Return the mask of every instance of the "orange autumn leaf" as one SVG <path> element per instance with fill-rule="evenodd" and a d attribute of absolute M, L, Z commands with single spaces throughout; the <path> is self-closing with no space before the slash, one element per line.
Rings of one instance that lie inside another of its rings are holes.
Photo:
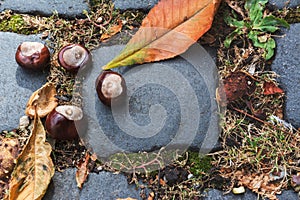
<path fill-rule="evenodd" d="M 158 61 L 174 57 L 184 52 L 193 44 L 205 33 L 209 30 L 212 24 L 215 13 L 220 3 L 220 0 L 160 0 L 157 5 L 153 7 L 143 21 L 141 27 L 128 43 L 122 52 L 105 66 L 102 68 L 106 70 L 117 67 L 156 61 Z"/>
<path fill-rule="evenodd" d="M 121 20 L 119 20 L 117 25 L 114 25 L 112 26 L 108 29 L 108 33 L 103 33 L 100 38 L 101 41 L 108 39 L 122 30 L 122 27 L 123 25 Z"/>
<path fill-rule="evenodd" d="M 89 153 L 86 153 L 85 160 L 85 161 L 79 164 L 77 168 L 76 175 L 76 180 L 78 188 L 80 188 L 81 189 L 83 184 L 86 180 L 88 176 L 88 170 L 87 166 L 89 162 L 90 158 L 90 157 Z"/>
<path fill-rule="evenodd" d="M 263 87 L 264 89 L 264 95 L 280 94 L 282 94 L 285 92 L 282 89 L 277 86 L 272 82 L 265 82 Z"/>

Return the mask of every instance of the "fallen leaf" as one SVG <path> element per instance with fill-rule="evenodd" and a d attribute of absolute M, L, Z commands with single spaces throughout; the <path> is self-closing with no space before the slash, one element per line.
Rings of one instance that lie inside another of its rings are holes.
<path fill-rule="evenodd" d="M 89 172 L 87 166 L 89 162 L 90 158 L 90 157 L 89 153 L 86 153 L 85 160 L 85 161 L 80 163 L 77 168 L 76 175 L 76 180 L 78 188 L 80 188 L 81 189 L 83 184 L 86 180 L 88 176 Z"/>
<path fill-rule="evenodd" d="M 58 105 L 57 100 L 55 97 L 56 95 L 56 90 L 54 85 L 50 83 L 46 83 L 46 84 L 32 94 L 27 104 L 25 112 L 27 116 L 34 117 L 35 113 L 35 106 L 37 110 L 37 115 L 41 118 L 45 117 L 48 113 L 49 113 Z"/>
<path fill-rule="evenodd" d="M 11 180 L 9 186 L 9 200 L 29 200 L 42 199 L 45 193 L 53 175 L 55 171 L 53 163 L 50 156 L 52 149 L 49 143 L 45 142 L 46 134 L 43 126 L 36 112 L 34 119 L 33 126 L 30 137 L 28 142 L 25 146 L 23 150 L 17 159 L 16 165 L 12 174 Z"/>
<path fill-rule="evenodd" d="M 153 7 L 143 21 L 141 26 L 137 32 L 128 43 L 122 52 L 105 66 L 102 68 L 106 70 L 117 67 L 156 61 L 162 60 L 174 57 L 184 52 L 202 36 L 206 32 L 209 30 L 212 24 L 215 13 L 220 3 L 220 0 L 160 0 L 157 5 Z"/>
<path fill-rule="evenodd" d="M 285 93 L 284 92 L 282 89 L 275 85 L 275 83 L 271 82 L 265 82 L 263 87 L 264 89 L 264 93 L 262 94 L 266 95 L 281 94 Z"/>
<path fill-rule="evenodd" d="M 101 41 L 106 40 L 108 39 L 122 30 L 123 25 L 121 20 L 119 20 L 117 25 L 114 25 L 109 28 L 107 33 L 103 33 L 100 38 Z"/>
<path fill-rule="evenodd" d="M 244 186 L 248 188 L 254 192 L 270 199 L 277 199 L 276 194 L 280 194 L 281 193 L 281 189 L 285 186 L 283 182 L 274 182 L 274 180 L 266 173 L 256 173 L 250 174 L 239 171 L 234 175 L 238 180 L 238 184 Z"/>
<path fill-rule="evenodd" d="M 17 157 L 19 153 L 20 146 L 18 140 L 13 138 L 5 138 L 0 141 L 0 180 L 12 172 L 15 165 L 15 160 Z"/>
<path fill-rule="evenodd" d="M 254 79 L 249 75 L 243 72 L 239 71 L 232 73 L 228 76 L 222 81 L 223 85 L 218 88 L 216 96 L 217 96 L 217 101 L 223 106 L 236 100 L 246 95 L 250 95 L 254 92 L 255 88 L 256 88 Z"/>

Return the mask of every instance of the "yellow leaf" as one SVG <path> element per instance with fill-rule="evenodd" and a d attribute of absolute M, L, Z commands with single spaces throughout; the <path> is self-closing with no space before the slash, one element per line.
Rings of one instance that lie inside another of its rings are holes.
<path fill-rule="evenodd" d="M 35 109 L 37 109 L 37 113 L 40 118 L 44 117 L 49 113 L 58 105 L 57 100 L 55 97 L 56 93 L 56 90 L 54 85 L 50 83 L 46 83 L 46 84 L 32 94 L 27 104 L 25 114 L 31 117 L 34 117 L 35 113 Z"/>
<path fill-rule="evenodd" d="M 24 149 L 17 159 L 17 162 L 11 177 L 9 195 L 9 200 L 31 200 L 42 199 L 45 193 L 53 175 L 55 171 L 53 163 L 50 156 L 52 149 L 49 143 L 45 142 L 46 134 L 43 126 L 39 118 L 36 113 L 33 126 L 29 140 Z"/>
<path fill-rule="evenodd" d="M 102 68 L 106 70 L 117 67 L 156 61 L 162 60 L 174 57 L 184 52 L 206 32 L 209 30 L 212 24 L 215 13 L 220 3 L 220 0 L 162 0 L 154 7 L 153 7 L 143 21 L 139 30 L 128 43 L 123 51 L 115 58 Z"/>

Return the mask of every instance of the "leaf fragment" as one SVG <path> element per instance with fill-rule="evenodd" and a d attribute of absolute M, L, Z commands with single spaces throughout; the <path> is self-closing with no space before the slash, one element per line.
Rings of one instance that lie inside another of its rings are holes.
<path fill-rule="evenodd" d="M 225 105 L 234 101 L 246 95 L 250 95 L 254 92 L 256 88 L 255 83 L 255 79 L 254 79 L 249 75 L 241 71 L 235 71 L 237 72 L 233 72 L 222 81 L 224 83 L 217 90 L 217 100 L 221 106 L 225 106 Z"/>
<path fill-rule="evenodd" d="M 37 114 L 40 118 L 44 117 L 49 113 L 58 105 L 57 100 L 55 97 L 57 93 L 56 92 L 55 86 L 51 83 L 48 82 L 39 89 L 32 94 L 26 106 L 25 114 L 33 118 L 35 115 L 35 109 L 37 109 Z"/>
<path fill-rule="evenodd" d="M 85 161 L 80 163 L 77 167 L 76 176 L 76 180 L 78 188 L 80 188 L 81 189 L 88 176 L 89 172 L 87 167 L 90 159 L 90 157 L 89 153 L 86 153 L 85 160 Z"/>
<path fill-rule="evenodd" d="M 107 33 L 103 33 L 100 38 L 101 41 L 106 40 L 113 36 L 122 30 L 123 25 L 121 20 L 119 20 L 117 25 L 114 25 L 109 28 Z"/>
<path fill-rule="evenodd" d="M 184 52 L 206 32 L 210 29 L 213 21 L 214 15 L 220 3 L 220 0 L 160 0 L 157 5 L 153 7 L 143 21 L 141 27 L 128 43 L 122 52 L 105 66 L 102 68 L 106 70 L 117 67 L 156 61 L 158 61 L 174 57 Z"/>
<path fill-rule="evenodd" d="M 284 92 L 282 89 L 277 86 L 272 82 L 265 82 L 263 87 L 264 89 L 264 93 L 262 94 L 266 95 L 281 94 L 285 93 Z"/>
<path fill-rule="evenodd" d="M 25 146 L 24 149 L 17 159 L 17 162 L 13 172 L 9 186 L 9 200 L 29 200 L 42 199 L 45 193 L 53 175 L 54 175 L 54 165 L 51 159 L 50 155 L 52 150 L 51 145 L 47 142 L 45 142 L 46 136 L 44 128 L 40 119 L 36 114 L 34 118 L 33 127 L 31 131 L 31 135 L 28 142 Z"/>

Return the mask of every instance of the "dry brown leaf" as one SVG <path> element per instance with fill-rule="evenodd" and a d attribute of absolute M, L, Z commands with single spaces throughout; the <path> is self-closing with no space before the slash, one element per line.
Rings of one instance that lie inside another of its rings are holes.
<path fill-rule="evenodd" d="M 34 117 L 35 113 L 35 108 L 36 106 L 38 116 L 41 118 L 45 117 L 45 116 L 49 113 L 58 105 L 57 100 L 55 97 L 56 95 L 56 90 L 54 85 L 50 83 L 46 83 L 46 84 L 32 94 L 26 106 L 26 112 L 25 110 L 26 115 L 31 116 L 29 117 Z"/>
<path fill-rule="evenodd" d="M 272 82 L 265 82 L 263 87 L 264 89 L 264 95 L 269 95 L 278 94 L 282 94 L 285 92 L 282 89 L 277 86 Z"/>
<path fill-rule="evenodd" d="M 128 43 L 123 51 L 115 58 L 102 68 L 105 70 L 121 66 L 126 66 L 134 64 L 138 64 L 162 60 L 174 57 L 184 52 L 206 32 L 209 30 L 212 24 L 215 13 L 220 3 L 220 0 L 160 0 L 157 5 L 153 7 L 144 19 L 140 28 L 130 41 Z"/>
<path fill-rule="evenodd" d="M 217 94 L 216 94 L 218 102 L 223 106 L 224 106 L 228 103 L 230 103 L 246 95 L 250 95 L 254 92 L 256 87 L 254 79 L 249 75 L 241 71 L 237 71 L 232 73 L 223 80 L 223 85 L 218 88 L 217 90 Z"/>
<path fill-rule="evenodd" d="M 87 167 L 90 159 L 90 156 L 88 152 L 87 154 L 86 152 L 85 161 L 80 163 L 77 168 L 76 175 L 76 180 L 78 188 L 80 188 L 81 189 L 83 184 L 86 180 L 88 176 L 89 172 Z"/>
<path fill-rule="evenodd" d="M 45 142 L 46 134 L 43 126 L 39 118 L 36 113 L 34 119 L 33 126 L 29 140 L 24 149 L 17 159 L 17 162 L 13 172 L 9 187 L 9 200 L 29 200 L 42 199 L 45 193 L 53 175 L 55 171 L 53 163 L 50 156 L 52 149 L 49 143 Z"/>
<path fill-rule="evenodd" d="M 121 20 L 119 20 L 118 23 L 118 25 L 114 25 L 112 26 L 108 29 L 108 33 L 105 33 L 101 35 L 100 39 L 101 41 L 106 40 L 108 39 L 122 30 L 123 25 Z"/>
<path fill-rule="evenodd" d="M 250 174 L 252 175 L 247 174 L 241 175 L 243 174 L 240 170 L 239 172 L 234 175 L 239 179 L 239 185 L 242 185 L 248 188 L 254 192 L 270 199 L 277 199 L 276 194 L 280 194 L 281 190 L 284 186 L 282 182 L 272 182 L 273 180 L 269 175 L 268 173 L 254 174 Z"/>
<path fill-rule="evenodd" d="M 20 146 L 18 141 L 17 139 L 9 138 L 5 138 L 0 141 L 0 179 L 5 178 L 5 176 L 6 176 L 11 173 L 13 169 L 15 164 L 15 160 L 17 157 L 19 153 Z"/>

